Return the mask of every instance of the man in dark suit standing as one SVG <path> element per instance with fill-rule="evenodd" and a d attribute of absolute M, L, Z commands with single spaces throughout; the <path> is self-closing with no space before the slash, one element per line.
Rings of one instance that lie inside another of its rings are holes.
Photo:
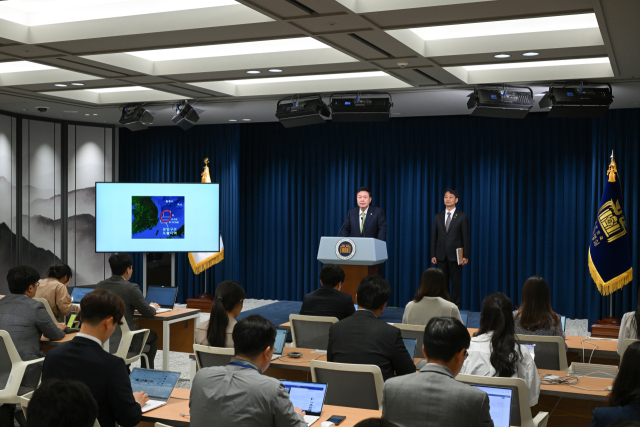
<path fill-rule="evenodd" d="M 399 376 L 417 372 L 413 360 L 413 355 L 409 355 L 399 329 L 378 318 L 385 308 L 391 293 L 391 287 L 385 279 L 378 275 L 372 275 L 364 278 L 359 285 L 356 297 L 358 305 L 358 311 L 351 316 L 334 324 L 330 327 L 327 351 L 327 360 L 331 362 L 375 365 L 379 366 L 385 381 L 395 375 Z"/>
<path fill-rule="evenodd" d="M 386 236 L 387 230 L 385 213 L 383 209 L 371 205 L 372 199 L 372 194 L 370 189 L 366 187 L 362 187 L 358 190 L 357 197 L 357 202 L 358 206 L 349 210 L 347 217 L 340 231 L 340 237 L 364 237 L 375 238 L 386 242 Z"/>
<path fill-rule="evenodd" d="M 132 275 L 133 269 L 133 261 L 129 255 L 125 253 L 118 253 L 110 256 L 109 262 L 112 273 L 111 277 L 100 282 L 96 285 L 96 289 L 103 289 L 114 293 L 124 301 L 125 305 L 125 313 L 124 317 L 131 331 L 141 329 L 134 323 L 133 316 L 136 309 L 143 318 L 153 318 L 160 307 L 157 303 L 148 303 L 144 297 L 138 285 L 129 281 Z M 149 347 L 149 351 L 145 351 L 149 361 L 149 369 L 154 369 L 154 361 L 158 346 L 158 337 L 156 331 L 150 331 L 146 343 Z M 130 351 L 139 351 L 140 345 L 142 345 L 142 334 L 138 334 L 132 341 Z M 147 368 L 146 361 L 142 358 L 141 363 L 141 368 Z"/>
<path fill-rule="evenodd" d="M 446 189 L 444 197 L 445 209 L 434 216 L 431 243 L 432 263 L 437 265 L 445 275 L 447 286 L 451 280 L 451 301 L 459 307 L 461 300 L 461 289 L 462 267 L 467 264 L 470 256 L 469 220 L 466 214 L 455 208 L 458 201 L 458 192 L 452 189 Z M 463 248 L 463 257 L 458 264 L 457 248 Z"/>
<path fill-rule="evenodd" d="M 98 420 L 101 426 L 113 426 L 117 424 L 123 427 L 132 427 L 140 424 L 142 413 L 141 407 L 147 403 L 149 397 L 143 392 L 133 392 L 124 360 L 105 351 L 102 346 L 109 338 L 123 319 L 125 312 L 125 305 L 121 299 L 113 293 L 103 290 L 96 290 L 84 296 L 80 303 L 82 322 L 80 331 L 74 339 L 67 343 L 51 350 L 46 356 L 42 372 L 42 381 L 53 378 L 79 381 L 87 385 L 98 405 Z M 73 407 L 67 410 L 74 411 Z"/>
<path fill-rule="evenodd" d="M 305 295 L 301 309 L 299 314 L 313 316 L 324 316 L 335 317 L 341 320 L 352 315 L 355 311 L 351 296 L 348 294 L 340 291 L 346 275 L 340 265 L 328 264 L 322 267 L 319 276 L 321 288 L 315 291 Z"/>

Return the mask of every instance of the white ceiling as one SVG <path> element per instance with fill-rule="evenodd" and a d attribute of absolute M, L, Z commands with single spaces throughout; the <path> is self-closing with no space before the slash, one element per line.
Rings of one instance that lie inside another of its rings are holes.
<path fill-rule="evenodd" d="M 190 0 L 186 2 L 159 0 L 11 0 L 0 2 L 0 110 L 37 115 L 36 106 L 50 107 L 44 116 L 81 121 L 117 123 L 121 104 L 139 102 L 156 113 L 155 125 L 171 125 L 171 105 L 180 99 L 197 100 L 198 108 L 205 110 L 199 123 L 227 123 L 231 120 L 274 121 L 276 99 L 299 93 L 322 93 L 325 97 L 337 91 L 370 91 L 391 92 L 394 117 L 467 114 L 466 98 L 474 85 L 507 83 L 532 86 L 537 94 L 556 81 L 612 82 L 615 98 L 612 108 L 639 108 L 640 97 L 640 58 L 637 54 L 640 32 L 635 18 L 640 15 L 640 3 L 635 0 L 283 0 Z"/>

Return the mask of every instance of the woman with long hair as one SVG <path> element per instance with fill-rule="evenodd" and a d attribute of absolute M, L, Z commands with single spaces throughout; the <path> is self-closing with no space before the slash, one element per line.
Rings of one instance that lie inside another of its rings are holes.
<path fill-rule="evenodd" d="M 405 309 L 402 322 L 405 324 L 422 325 L 426 325 L 431 318 L 436 317 L 453 317 L 461 321 L 461 317 L 458 308 L 455 304 L 451 303 L 445 277 L 441 269 L 437 268 L 428 268 L 423 272 L 419 289 L 416 293 L 414 300 L 409 302 Z"/>
<path fill-rule="evenodd" d="M 210 321 L 199 323 L 196 333 L 195 342 L 198 344 L 215 347 L 221 347 L 234 348 L 232 336 L 233 328 L 237 322 L 236 319 L 242 310 L 243 306 L 243 302 L 246 297 L 246 293 L 240 284 L 235 281 L 223 281 L 217 287 L 211 309 Z"/>
<path fill-rule="evenodd" d="M 561 323 L 561 317 L 553 311 L 550 296 L 548 285 L 544 278 L 537 276 L 531 276 L 523 285 L 521 304 L 519 309 L 514 313 L 515 333 L 519 335 L 560 336 L 564 338 L 564 334 Z"/>
<path fill-rule="evenodd" d="M 73 275 L 70 267 L 66 264 L 57 264 L 50 267 L 47 272 L 47 278 L 40 280 L 36 292 L 35 298 L 43 298 L 47 300 L 58 323 L 63 323 L 63 317 L 68 317 L 72 311 L 76 312 L 80 312 L 80 306 L 72 304 L 71 296 L 69 294 L 67 287 Z"/>
<path fill-rule="evenodd" d="M 617 376 L 614 381 L 612 390 L 609 396 L 609 407 L 596 408 L 593 412 L 591 427 L 607 427 L 612 421 L 620 419 L 640 421 L 640 342 L 634 342 L 627 349 L 623 356 Z"/>
<path fill-rule="evenodd" d="M 540 380 L 535 363 L 527 348 L 522 346 L 516 341 L 513 316 L 513 305 L 510 299 L 502 293 L 498 292 L 488 296 L 483 300 L 479 330 L 471 340 L 471 344 L 468 350 L 469 355 L 464 364 L 460 373 L 481 376 L 521 378 L 527 386 L 529 393 L 529 400 L 530 406 L 537 405 L 540 391 Z"/>
<path fill-rule="evenodd" d="M 622 346 L 624 339 L 636 339 L 640 338 L 640 295 L 638 298 L 636 311 L 632 312 L 625 313 L 622 319 L 620 328 L 617 348 L 618 354 L 621 354 Z M 639 287 L 639 294 L 640 292 L 640 285 Z"/>

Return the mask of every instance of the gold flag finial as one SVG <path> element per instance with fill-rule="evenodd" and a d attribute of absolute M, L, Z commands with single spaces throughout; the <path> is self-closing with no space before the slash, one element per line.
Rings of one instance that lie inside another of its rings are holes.
<path fill-rule="evenodd" d="M 205 164 L 203 173 L 201 173 L 201 178 L 202 176 L 201 182 L 204 183 L 211 183 L 211 182 L 208 165 L 210 159 L 206 158 L 205 157 L 204 162 Z"/>
<path fill-rule="evenodd" d="M 612 150 L 611 161 L 611 162 L 609 166 L 607 174 L 609 178 L 607 182 L 616 182 L 617 166 L 614 157 L 613 151 Z"/>

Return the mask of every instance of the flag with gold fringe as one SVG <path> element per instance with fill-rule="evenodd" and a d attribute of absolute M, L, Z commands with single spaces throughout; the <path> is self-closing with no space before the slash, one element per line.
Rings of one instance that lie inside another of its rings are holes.
<path fill-rule="evenodd" d="M 188 255 L 190 263 L 195 274 L 199 274 L 207 269 L 220 262 L 224 259 L 224 245 L 221 235 L 220 238 L 220 252 L 190 252 Z M 211 183 L 211 180 L 208 165 L 209 161 L 206 157 L 204 161 L 205 164 L 203 173 L 201 175 L 202 179 L 201 180 L 202 183 Z"/>
<path fill-rule="evenodd" d="M 628 227 L 625 220 L 623 207 L 622 188 L 615 160 L 612 152 L 611 161 L 607 173 L 608 178 L 605 183 L 604 189 L 597 215 L 589 250 L 589 257 L 588 262 L 591 275 L 601 294 L 605 296 L 613 293 L 632 281 L 632 262 Z"/>

